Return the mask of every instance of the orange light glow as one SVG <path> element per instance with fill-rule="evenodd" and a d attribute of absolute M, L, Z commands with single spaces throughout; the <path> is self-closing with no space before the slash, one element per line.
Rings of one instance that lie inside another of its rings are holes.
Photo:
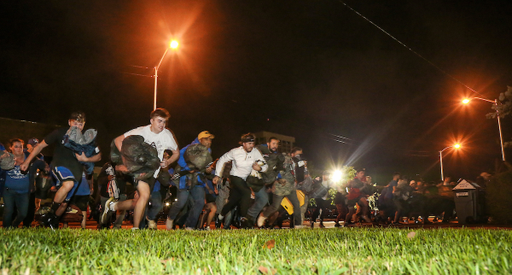
<path fill-rule="evenodd" d="M 177 49 L 179 46 L 179 42 L 176 40 L 172 40 L 170 43 L 170 48 L 175 49 Z"/>
<path fill-rule="evenodd" d="M 464 104 L 468 104 L 470 101 L 470 99 L 466 98 L 462 100 L 463 105 Z"/>
<path fill-rule="evenodd" d="M 457 143 L 457 145 L 456 143 L 453 147 L 457 149 L 461 148 L 461 145 Z"/>

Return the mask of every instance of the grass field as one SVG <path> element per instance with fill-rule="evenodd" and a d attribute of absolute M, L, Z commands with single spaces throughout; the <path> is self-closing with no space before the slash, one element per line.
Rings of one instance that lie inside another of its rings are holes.
<path fill-rule="evenodd" d="M 413 230 L 370 228 L 344 228 L 339 229 L 257 230 L 174 231 L 170 232 L 148 230 L 133 232 L 129 230 L 75 230 L 70 229 L 54 231 L 48 229 L 10 230 L 1 229 L 0 256 L 0 266 L 3 274 L 189 274 L 363 274 L 512 274 L 512 230 L 460 229 Z"/>

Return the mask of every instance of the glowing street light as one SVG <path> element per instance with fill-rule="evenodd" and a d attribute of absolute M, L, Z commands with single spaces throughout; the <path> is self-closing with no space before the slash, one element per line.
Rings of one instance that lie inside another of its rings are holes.
<path fill-rule="evenodd" d="M 444 151 L 450 148 L 460 149 L 461 147 L 461 145 L 457 143 L 451 146 L 449 146 L 445 148 L 440 151 L 439 150 L 440 164 L 441 176 L 441 180 L 444 181 L 443 163 L 442 159 L 442 155 L 443 151 Z"/>
<path fill-rule="evenodd" d="M 470 99 L 466 98 L 462 100 L 463 105 L 464 104 L 468 104 L 471 100 L 472 99 L 476 99 L 490 103 L 494 105 L 495 106 L 496 114 L 498 125 L 500 141 L 501 149 L 502 161 L 506 162 L 505 156 L 503 140 L 502 133 L 500 117 L 499 111 L 498 104 L 500 104 L 498 100 L 497 99 L 493 100 L 495 101 L 487 99 L 478 97 L 474 97 Z"/>
<path fill-rule="evenodd" d="M 154 87 L 154 101 L 153 110 L 156 109 L 157 95 L 157 88 L 158 74 L 158 70 L 161 64 L 169 49 L 171 49 L 176 50 L 179 46 L 179 42 L 176 40 L 172 40 L 169 45 L 169 46 L 165 51 L 157 66 L 154 67 L 155 72 L 154 77 L 154 82 L 155 80 Z"/>

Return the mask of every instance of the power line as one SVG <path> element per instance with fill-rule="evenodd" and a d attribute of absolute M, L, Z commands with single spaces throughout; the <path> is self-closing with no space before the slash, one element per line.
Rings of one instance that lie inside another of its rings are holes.
<path fill-rule="evenodd" d="M 465 87 L 471 91 L 481 96 L 484 96 L 478 92 L 442 69 L 434 63 L 429 60 L 402 42 L 385 30 L 354 9 L 350 6 L 341 0 L 337 0 L 349 9 L 381 31 L 398 43 L 417 56 L 435 68 L 442 73 Z"/>

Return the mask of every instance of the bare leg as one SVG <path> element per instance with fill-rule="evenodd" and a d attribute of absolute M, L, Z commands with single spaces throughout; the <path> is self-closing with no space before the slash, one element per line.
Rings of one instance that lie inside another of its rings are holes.
<path fill-rule="evenodd" d="M 35 212 L 37 212 L 39 210 L 41 202 L 41 199 L 37 198 L 35 200 Z"/>
<path fill-rule="evenodd" d="M 141 221 L 144 215 L 146 206 L 149 200 L 150 194 L 150 190 L 149 185 L 145 182 L 139 181 L 137 185 L 137 190 L 139 195 L 137 199 L 132 200 L 128 200 L 120 202 L 115 205 L 115 210 L 127 210 L 134 209 L 134 228 L 138 228 Z"/>
<path fill-rule="evenodd" d="M 70 192 L 74 185 L 74 181 L 64 181 L 62 184 L 62 185 L 56 193 L 54 198 L 54 202 L 57 203 L 62 203 L 65 199 L 69 192 Z"/>
<path fill-rule="evenodd" d="M 62 214 L 66 211 L 68 204 L 69 203 L 64 202 L 60 204 L 59 208 L 55 211 L 55 215 L 59 217 L 63 215 Z"/>
<path fill-rule="evenodd" d="M 217 208 L 215 204 L 216 203 L 211 203 L 211 209 L 209 215 L 208 213 L 207 223 L 206 223 L 208 227 L 209 227 L 215 216 L 216 210 L 217 212 Z"/>
<path fill-rule="evenodd" d="M 83 218 L 81 224 L 81 228 L 84 229 L 86 228 L 86 224 L 87 214 L 86 215 L 87 211 L 83 211 L 86 213 L 83 213 Z"/>

